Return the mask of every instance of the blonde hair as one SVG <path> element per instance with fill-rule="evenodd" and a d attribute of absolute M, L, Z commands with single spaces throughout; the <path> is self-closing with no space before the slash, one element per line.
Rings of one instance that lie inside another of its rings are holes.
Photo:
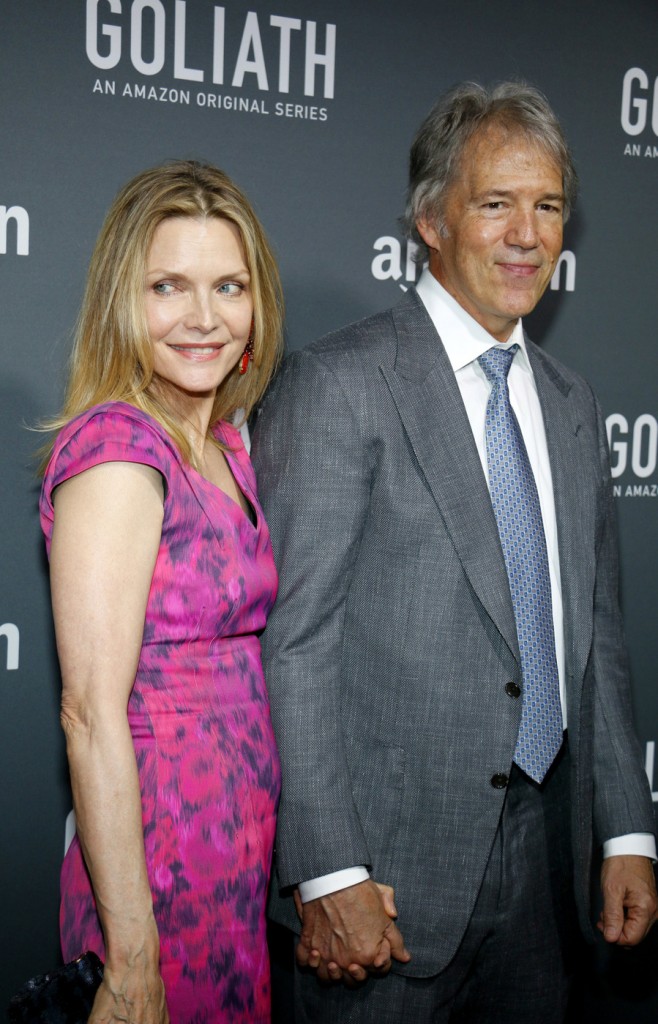
<path fill-rule="evenodd" d="M 240 409 L 246 418 L 263 395 L 282 355 L 283 300 L 277 265 L 261 225 L 245 194 L 219 168 L 194 161 L 175 161 L 140 173 L 121 190 L 107 214 L 91 259 L 71 357 L 68 386 L 62 413 L 45 425 L 48 430 L 58 430 L 77 415 L 98 404 L 110 401 L 126 401 L 156 418 L 174 439 L 186 461 L 196 464 L 191 446 L 173 410 L 167 404 L 161 388 L 155 387 L 151 341 L 148 334 L 144 304 L 144 280 L 148 254 L 157 226 L 171 217 L 218 217 L 233 223 L 239 232 L 250 277 L 253 306 L 253 356 L 247 373 L 240 375 L 236 365 L 218 388 L 210 420 L 210 428 L 219 420 L 231 420 Z M 46 464 L 54 442 L 47 445 Z"/>

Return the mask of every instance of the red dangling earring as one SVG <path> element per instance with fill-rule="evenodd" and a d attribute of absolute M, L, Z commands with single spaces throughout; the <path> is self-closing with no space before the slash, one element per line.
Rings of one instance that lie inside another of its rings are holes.
<path fill-rule="evenodd" d="M 239 374 L 244 375 L 248 369 L 250 360 L 253 356 L 254 346 L 254 322 L 252 318 L 252 323 L 249 337 L 240 362 L 239 369 Z"/>

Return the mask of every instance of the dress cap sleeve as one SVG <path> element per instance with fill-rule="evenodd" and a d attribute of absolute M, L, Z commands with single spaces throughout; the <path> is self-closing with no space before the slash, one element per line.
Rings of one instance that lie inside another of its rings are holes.
<path fill-rule="evenodd" d="M 45 530 L 44 520 L 53 521 L 52 497 L 55 488 L 67 480 L 99 464 L 111 462 L 131 462 L 151 466 L 162 474 L 167 492 L 173 461 L 180 461 L 180 455 L 172 440 L 161 425 L 146 413 L 126 403 L 114 402 L 96 406 L 70 421 L 58 435 L 43 481 L 40 505 L 42 524 Z"/>

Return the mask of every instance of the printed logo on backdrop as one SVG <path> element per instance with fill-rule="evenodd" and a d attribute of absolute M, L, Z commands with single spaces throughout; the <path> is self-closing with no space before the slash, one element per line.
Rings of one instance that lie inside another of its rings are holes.
<path fill-rule="evenodd" d="M 19 669 L 19 658 L 20 636 L 18 627 L 12 623 L 0 624 L 0 638 L 4 638 L 6 642 L 3 647 L 0 647 L 0 667 L 5 670 L 10 671 Z"/>
<path fill-rule="evenodd" d="M 103 72 L 113 71 L 117 77 L 96 77 L 91 91 L 109 97 L 204 108 L 209 111 L 266 116 L 326 123 L 330 112 L 326 102 L 335 98 L 336 26 L 279 14 L 237 11 L 228 6 L 197 4 L 183 0 L 86 0 L 86 56 L 93 67 Z"/>
<path fill-rule="evenodd" d="M 613 480 L 613 492 L 615 497 L 634 498 L 658 498 L 658 475 L 656 471 L 658 463 L 658 421 L 654 415 L 645 413 L 632 420 L 620 413 L 613 413 L 606 418 L 606 426 L 611 458 L 611 468 Z"/>
<path fill-rule="evenodd" d="M 23 207 L 15 205 L 9 207 L 2 205 L 0 209 L 0 255 L 14 254 L 22 256 L 29 255 L 29 215 Z"/>
<path fill-rule="evenodd" d="M 400 240 L 394 236 L 385 235 L 377 238 L 372 246 L 376 254 L 371 261 L 371 273 L 376 280 L 383 281 L 390 280 L 395 281 L 402 290 L 406 291 L 410 285 L 416 284 L 423 269 L 427 264 L 418 262 L 419 247 L 411 240 Z M 560 256 L 550 283 L 550 289 L 556 291 L 562 289 L 571 292 L 575 291 L 576 269 L 576 257 L 572 251 L 564 250 Z"/>
<path fill-rule="evenodd" d="M 621 126 L 626 135 L 638 138 L 633 142 L 625 142 L 624 156 L 652 158 L 658 158 L 658 76 L 653 77 L 640 67 L 632 67 L 627 70 L 623 78 L 621 108 Z"/>

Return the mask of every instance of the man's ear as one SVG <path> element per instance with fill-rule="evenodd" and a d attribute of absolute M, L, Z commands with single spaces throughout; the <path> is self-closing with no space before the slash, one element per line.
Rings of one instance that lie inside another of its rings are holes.
<path fill-rule="evenodd" d="M 420 219 L 416 223 L 416 227 L 421 237 L 430 250 L 440 251 L 440 234 L 435 218 L 430 219 L 425 217 Z"/>

